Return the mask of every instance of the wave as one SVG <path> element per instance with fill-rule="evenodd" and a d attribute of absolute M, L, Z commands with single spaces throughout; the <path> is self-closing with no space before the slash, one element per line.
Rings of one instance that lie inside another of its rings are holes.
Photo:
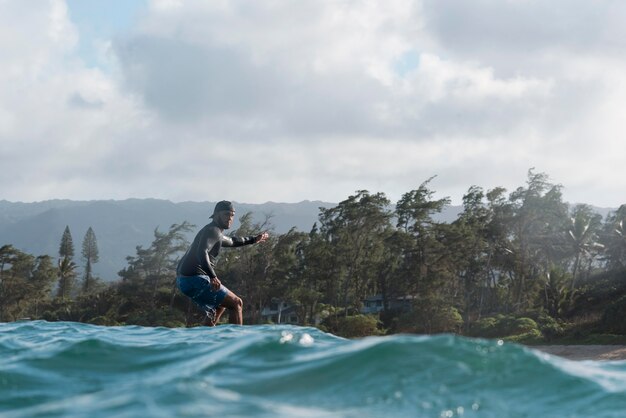
<path fill-rule="evenodd" d="M 619 417 L 626 408 L 626 362 L 573 362 L 514 344 L 449 335 L 427 336 L 401 335 L 348 340 L 309 327 L 287 326 L 221 326 L 213 328 L 168 329 L 133 326 L 109 327 L 63 322 L 32 321 L 0 324 L 0 417 L 62 416 L 273 416 L 324 416 L 367 417 L 372 416 L 461 417 Z"/>

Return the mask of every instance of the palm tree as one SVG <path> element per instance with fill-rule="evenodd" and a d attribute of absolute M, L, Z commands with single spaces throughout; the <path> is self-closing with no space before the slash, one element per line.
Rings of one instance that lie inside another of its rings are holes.
<path fill-rule="evenodd" d="M 626 253 L 626 224 L 625 222 L 626 218 L 621 220 L 620 220 L 615 229 L 615 233 L 616 233 L 618 239 L 616 241 L 618 242 L 621 249 L 621 254 Z"/>
<path fill-rule="evenodd" d="M 607 216 L 603 237 L 603 241 L 606 246 L 605 254 L 607 263 L 610 269 L 621 269 L 626 267 L 626 204 L 621 206 L 618 210 L 612 213 Z"/>
<path fill-rule="evenodd" d="M 76 271 L 77 265 L 69 257 L 65 257 L 60 259 L 58 263 L 58 271 L 59 283 L 57 293 L 57 297 L 60 297 L 64 302 L 66 297 L 70 292 L 72 288 L 73 282 L 77 274 Z"/>
<path fill-rule="evenodd" d="M 572 273 L 571 290 L 574 289 L 580 268 L 581 261 L 584 256 L 593 257 L 592 250 L 603 248 L 603 245 L 597 242 L 599 232 L 601 225 L 601 215 L 594 212 L 590 206 L 586 205 L 577 205 L 573 212 L 573 217 L 571 217 L 569 227 L 567 231 L 566 238 L 571 246 L 575 257 Z"/>

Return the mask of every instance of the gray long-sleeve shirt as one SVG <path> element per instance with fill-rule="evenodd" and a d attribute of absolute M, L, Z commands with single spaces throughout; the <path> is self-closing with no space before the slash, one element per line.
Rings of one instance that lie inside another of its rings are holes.
<path fill-rule="evenodd" d="M 195 237 L 190 247 L 180 261 L 177 268 L 177 275 L 182 276 L 207 275 L 212 278 L 217 277 L 214 268 L 221 247 L 237 247 L 252 244 L 256 242 L 256 237 L 252 236 L 246 237 L 231 237 L 224 235 L 222 231 L 215 222 L 211 222 L 200 230 Z"/>

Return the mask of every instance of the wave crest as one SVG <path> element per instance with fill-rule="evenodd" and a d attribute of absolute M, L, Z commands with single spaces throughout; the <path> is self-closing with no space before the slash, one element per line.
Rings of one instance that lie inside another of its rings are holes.
<path fill-rule="evenodd" d="M 312 328 L 292 326 L 262 326 L 177 329 L 136 327 L 103 327 L 83 324 L 34 322 L 0 324 L 0 413 L 7 416 L 71 416 L 150 415 L 343 416 L 478 416 L 482 417 L 525 416 L 618 417 L 626 408 L 626 362 L 572 362 L 513 344 L 448 335 L 430 336 L 399 335 L 348 340 Z"/>

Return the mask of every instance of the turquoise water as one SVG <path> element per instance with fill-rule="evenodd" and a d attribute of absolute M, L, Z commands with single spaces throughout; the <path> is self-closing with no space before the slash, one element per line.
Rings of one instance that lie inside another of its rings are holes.
<path fill-rule="evenodd" d="M 348 417 L 626 417 L 626 362 L 574 362 L 544 354 L 513 344 L 451 336 L 394 336 L 347 340 L 309 328 L 293 326 L 261 326 L 173 329 L 132 326 L 104 327 L 75 323 L 34 321 L 0 324 L 0 417 L 161 417 L 190 416 Z"/>

